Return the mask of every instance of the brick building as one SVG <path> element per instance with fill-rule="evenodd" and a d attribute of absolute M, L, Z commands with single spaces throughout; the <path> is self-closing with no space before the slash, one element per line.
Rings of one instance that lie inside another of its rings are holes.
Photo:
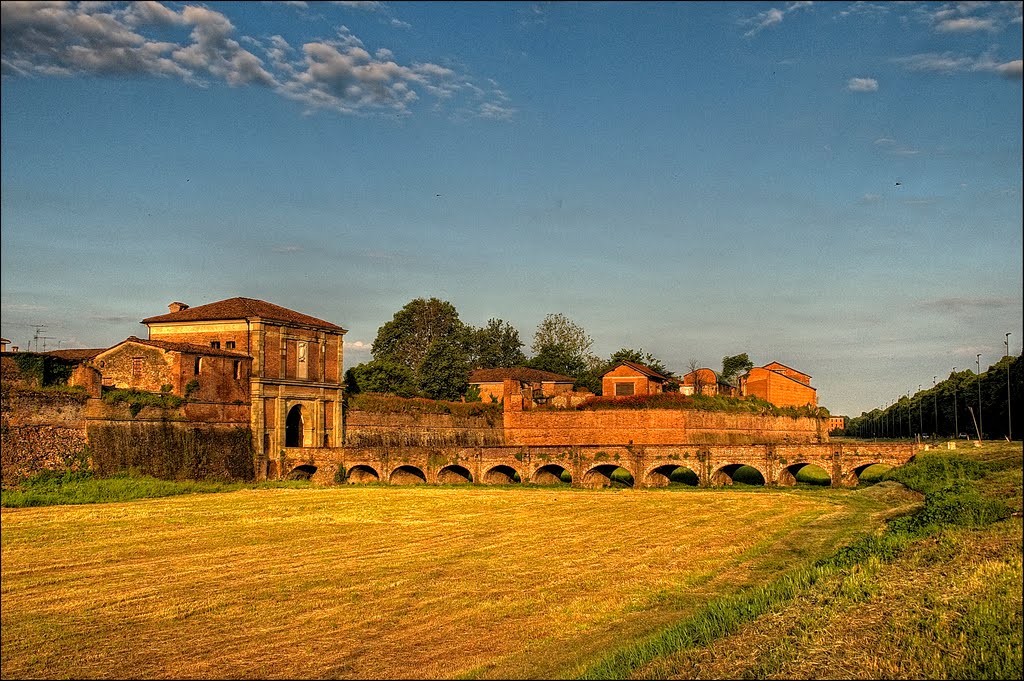
<path fill-rule="evenodd" d="M 130 337 L 124 341 L 89 358 L 93 367 L 99 370 L 103 387 L 128 388 L 157 393 L 165 392 L 204 402 L 229 403 L 249 401 L 251 358 L 243 353 L 221 350 L 197 344 L 144 339 Z"/>
<path fill-rule="evenodd" d="M 254 437 L 258 477 L 265 477 L 268 461 L 285 456 L 288 449 L 342 446 L 343 337 L 347 330 L 332 323 L 260 300 L 238 297 L 194 307 L 178 302 L 170 304 L 168 313 L 141 320 L 149 328 L 149 340 L 185 344 L 230 352 L 252 359 L 248 374 L 248 400 L 250 404 L 250 422 Z"/>
<path fill-rule="evenodd" d="M 761 367 L 754 367 L 740 378 L 740 391 L 743 396 L 756 396 L 778 406 L 817 406 L 816 389 L 810 386 L 811 376 L 776 362 L 772 362 Z"/>
<path fill-rule="evenodd" d="M 607 396 L 618 396 L 649 395 L 664 392 L 666 384 L 670 383 L 671 379 L 641 364 L 629 361 L 624 361 L 604 374 L 602 378 L 602 395 Z"/>
<path fill-rule="evenodd" d="M 682 382 L 680 386 L 680 392 L 687 395 L 697 394 L 736 396 L 738 392 L 736 387 L 720 380 L 716 372 L 708 368 L 700 368 L 686 374 L 682 378 Z"/>
<path fill-rule="evenodd" d="M 468 378 L 469 385 L 479 387 L 481 398 L 484 402 L 496 401 L 501 403 L 504 399 L 504 381 L 511 380 L 519 382 L 521 388 L 527 390 L 533 399 L 544 399 L 573 392 L 574 378 L 545 371 L 523 367 L 512 367 L 510 368 L 501 368 L 479 369 L 471 371 Z"/>

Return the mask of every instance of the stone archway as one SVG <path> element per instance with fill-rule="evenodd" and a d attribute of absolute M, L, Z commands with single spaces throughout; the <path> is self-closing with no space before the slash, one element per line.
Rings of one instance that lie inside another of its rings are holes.
<path fill-rule="evenodd" d="M 645 485 L 648 487 L 666 487 L 670 485 L 698 486 L 700 481 L 697 473 L 687 466 L 683 466 L 676 464 L 666 464 L 654 468 L 648 472 L 645 478 Z"/>
<path fill-rule="evenodd" d="M 304 416 L 302 404 L 291 407 L 287 414 L 285 428 L 285 447 L 305 447 L 304 426 Z"/>
<path fill-rule="evenodd" d="M 515 484 L 521 482 L 521 477 L 518 472 L 513 467 L 505 465 L 500 465 L 490 468 L 483 476 L 483 482 L 486 484 Z"/>
<path fill-rule="evenodd" d="M 304 464 L 293 468 L 286 477 L 287 480 L 310 480 L 319 468 L 317 466 L 310 464 Z"/>
<path fill-rule="evenodd" d="M 426 476 L 420 468 L 410 465 L 403 465 L 394 470 L 389 477 L 390 483 L 396 485 L 421 484 L 426 483 Z"/>
<path fill-rule="evenodd" d="M 754 467 L 746 464 L 738 463 L 722 465 L 711 474 L 711 483 L 716 486 L 731 485 L 737 483 L 762 486 L 766 484 L 767 479 L 761 471 Z"/>
<path fill-rule="evenodd" d="M 459 465 L 450 465 L 441 469 L 437 474 L 437 484 L 465 484 L 473 482 L 473 477 L 470 471 L 464 467 Z"/>
<path fill-rule="evenodd" d="M 631 472 L 616 464 L 600 464 L 587 471 L 582 480 L 582 486 L 587 488 L 620 487 L 634 487 L 635 480 Z"/>
<path fill-rule="evenodd" d="M 364 465 L 356 465 L 347 471 L 346 482 L 352 484 L 375 483 L 380 481 L 380 476 L 378 472 L 370 466 Z"/>
<path fill-rule="evenodd" d="M 532 476 L 532 481 L 534 484 L 545 485 L 571 484 L 571 473 L 563 467 L 556 464 L 548 464 L 538 469 Z M 564 479 L 568 477 L 568 482 Z"/>
<path fill-rule="evenodd" d="M 803 484 L 815 486 L 830 486 L 832 482 L 831 476 L 826 469 L 818 465 L 807 462 L 799 462 L 785 467 L 779 473 L 777 484 L 781 486 L 793 486 L 799 484 Z"/>

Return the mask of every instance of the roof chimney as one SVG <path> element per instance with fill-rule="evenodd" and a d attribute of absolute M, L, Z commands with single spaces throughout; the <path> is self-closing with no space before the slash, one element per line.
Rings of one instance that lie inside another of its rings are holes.
<path fill-rule="evenodd" d="M 170 313 L 176 313 L 189 308 L 189 305 L 181 302 L 171 302 L 168 306 Z"/>

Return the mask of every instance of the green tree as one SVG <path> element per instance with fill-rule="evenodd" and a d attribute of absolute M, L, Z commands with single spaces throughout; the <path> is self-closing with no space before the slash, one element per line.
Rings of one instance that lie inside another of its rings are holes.
<path fill-rule="evenodd" d="M 590 349 L 594 341 L 582 327 L 570 320 L 563 313 L 547 314 L 538 326 L 531 349 L 538 356 L 547 348 L 561 346 L 562 350 L 571 356 L 580 358 L 585 360 L 590 357 Z"/>
<path fill-rule="evenodd" d="M 404 365 L 418 376 L 420 368 L 434 342 L 440 339 L 463 338 L 467 330 L 459 318 L 457 310 L 451 303 L 434 298 L 417 298 L 408 303 L 394 315 L 393 319 L 380 327 L 372 347 L 373 359 Z"/>
<path fill-rule="evenodd" d="M 491 318 L 486 326 L 478 329 L 472 329 L 469 335 L 470 355 L 470 361 L 473 368 L 499 368 L 521 366 L 526 362 L 526 358 L 522 350 L 523 344 L 515 327 L 499 319 Z"/>
<path fill-rule="evenodd" d="M 423 395 L 432 399 L 456 401 L 467 391 L 470 366 L 469 359 L 462 340 L 458 338 L 446 339 L 442 338 L 435 341 L 430 347 L 419 369 L 419 386 Z"/>
<path fill-rule="evenodd" d="M 673 377 L 676 375 L 665 367 L 664 363 L 655 357 L 650 353 L 645 353 L 642 348 L 638 350 L 626 348 L 622 348 L 611 355 L 606 366 L 606 371 L 625 361 L 629 361 L 643 365 L 660 374 L 667 377 Z"/>
<path fill-rule="evenodd" d="M 722 362 L 722 370 L 719 376 L 720 380 L 726 383 L 732 383 L 734 379 L 753 368 L 753 364 L 746 353 L 742 353 L 734 356 L 724 356 Z"/>
<path fill-rule="evenodd" d="M 363 392 L 390 393 L 405 397 L 411 397 L 416 396 L 418 392 L 415 374 L 406 366 L 390 361 L 374 359 L 370 362 L 357 365 L 347 370 L 345 374 L 346 391 L 352 394 Z"/>

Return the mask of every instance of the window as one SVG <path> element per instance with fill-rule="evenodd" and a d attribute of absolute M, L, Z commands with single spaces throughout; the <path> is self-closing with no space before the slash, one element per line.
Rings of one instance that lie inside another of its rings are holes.
<path fill-rule="evenodd" d="M 298 352 L 297 361 L 297 378 L 302 379 L 306 379 L 308 376 L 307 361 L 307 343 L 303 342 L 299 342 L 297 348 Z"/>
<path fill-rule="evenodd" d="M 225 349 L 235 349 L 236 346 L 235 341 L 226 341 L 225 344 Z"/>
<path fill-rule="evenodd" d="M 211 348 L 216 349 L 220 349 L 220 341 L 211 341 L 210 344 Z"/>
<path fill-rule="evenodd" d="M 619 382 L 615 384 L 615 396 L 630 396 L 634 394 L 634 382 Z"/>
<path fill-rule="evenodd" d="M 241 378 L 241 362 L 236 359 L 233 363 L 233 367 L 234 377 L 236 380 Z"/>
<path fill-rule="evenodd" d="M 139 357 L 133 357 L 132 360 L 132 365 L 131 374 L 133 378 L 141 377 L 142 373 L 143 365 L 143 358 Z"/>
<path fill-rule="evenodd" d="M 202 357 L 196 357 L 194 361 L 194 374 L 199 375 L 201 370 L 202 362 Z"/>

